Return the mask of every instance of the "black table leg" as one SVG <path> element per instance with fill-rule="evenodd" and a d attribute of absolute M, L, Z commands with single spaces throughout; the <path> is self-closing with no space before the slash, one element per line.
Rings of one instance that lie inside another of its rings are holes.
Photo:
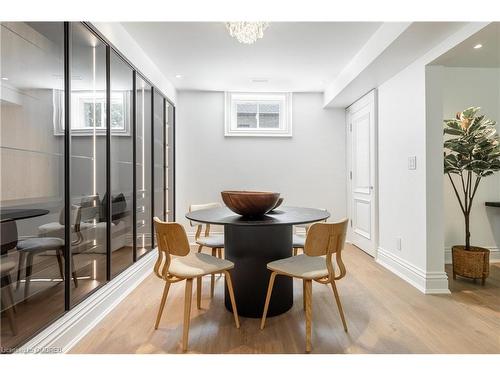
<path fill-rule="evenodd" d="M 233 262 L 235 266 L 231 273 L 234 287 L 235 297 L 239 315 L 254 318 L 260 318 L 262 314 L 270 276 L 271 272 L 266 267 L 268 262 L 292 256 L 292 225 L 267 225 L 261 226 L 225 225 L 225 258 Z M 267 316 L 274 316 L 285 312 L 293 306 L 293 283 L 292 278 L 284 276 L 277 276 L 274 286 Z M 225 296 L 225 305 L 228 310 L 232 310 L 226 285 Z"/>

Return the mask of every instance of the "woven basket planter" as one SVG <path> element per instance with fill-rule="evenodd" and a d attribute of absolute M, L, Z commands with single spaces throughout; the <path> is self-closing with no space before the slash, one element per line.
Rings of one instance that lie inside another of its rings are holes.
<path fill-rule="evenodd" d="M 471 246 L 470 250 L 465 250 L 465 246 L 452 246 L 452 252 L 453 274 L 453 279 L 456 279 L 456 275 L 468 278 L 477 279 L 481 279 L 483 286 L 486 278 L 489 276 L 489 250 L 484 248 Z"/>

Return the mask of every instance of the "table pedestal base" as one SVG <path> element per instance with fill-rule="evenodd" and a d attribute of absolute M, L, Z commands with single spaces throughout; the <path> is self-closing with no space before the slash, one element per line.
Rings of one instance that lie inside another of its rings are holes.
<path fill-rule="evenodd" d="M 268 262 L 292 256 L 292 225 L 265 225 L 261 226 L 225 225 L 225 247 L 224 251 L 226 259 L 232 261 L 235 265 L 234 269 L 230 271 L 233 282 L 235 297 L 239 315 L 254 318 L 261 318 L 263 311 L 269 280 L 271 272 L 266 267 Z M 275 282 L 267 316 L 273 316 L 281 314 L 289 310 L 293 304 L 293 279 L 285 276 L 277 276 Z M 225 307 L 232 312 L 227 286 L 225 292 Z"/>

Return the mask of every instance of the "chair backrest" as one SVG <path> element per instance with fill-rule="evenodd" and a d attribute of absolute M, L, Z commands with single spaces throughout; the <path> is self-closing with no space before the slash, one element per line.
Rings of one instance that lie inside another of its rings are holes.
<path fill-rule="evenodd" d="M 154 217 L 154 223 L 156 232 L 156 236 L 158 244 L 158 258 L 155 264 L 154 269 L 155 274 L 161 279 L 168 280 L 169 276 L 168 271 L 171 260 L 171 255 L 184 256 L 188 255 L 190 248 L 188 239 L 184 227 L 178 223 L 172 222 L 163 222 L 158 217 Z"/>
<path fill-rule="evenodd" d="M 310 256 L 320 256 L 340 252 L 344 247 L 347 228 L 348 218 L 335 223 L 326 223 L 322 222 L 313 224 L 308 230 L 304 249 L 304 253 Z"/>
<path fill-rule="evenodd" d="M 190 249 L 189 243 L 185 229 L 181 224 L 173 222 L 164 222 L 155 216 L 154 220 L 159 252 L 163 252 L 172 255 L 181 256 L 185 256 L 189 253 Z"/>
<path fill-rule="evenodd" d="M 220 203 L 216 202 L 211 202 L 213 203 L 199 204 L 191 204 L 189 207 L 189 212 L 192 212 L 205 209 L 218 208 L 222 207 L 222 205 Z M 202 225 L 199 223 L 194 223 L 191 221 L 190 220 L 190 225 L 193 227 L 198 225 Z"/>

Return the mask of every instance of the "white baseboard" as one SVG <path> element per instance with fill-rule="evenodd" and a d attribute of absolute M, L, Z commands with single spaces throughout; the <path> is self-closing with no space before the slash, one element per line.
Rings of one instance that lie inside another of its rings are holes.
<path fill-rule="evenodd" d="M 153 250 L 142 258 L 138 262 L 131 266 L 64 315 L 22 346 L 16 350 L 16 353 L 33 353 L 46 348 L 51 348 L 63 353 L 67 352 L 93 328 L 152 272 L 153 266 L 157 256 L 157 252 Z"/>
<path fill-rule="evenodd" d="M 379 247 L 377 253 L 376 262 L 380 264 L 425 294 L 449 294 L 450 292 L 448 288 L 448 278 L 446 272 L 427 272 L 415 266 L 403 259 L 395 255 L 384 249 Z"/>
<path fill-rule="evenodd" d="M 493 263 L 500 262 L 500 248 L 496 247 L 485 247 L 490 250 L 490 263 Z M 445 263 L 447 264 L 451 264 L 452 262 L 451 247 L 447 247 L 446 249 L 445 247 Z"/>

